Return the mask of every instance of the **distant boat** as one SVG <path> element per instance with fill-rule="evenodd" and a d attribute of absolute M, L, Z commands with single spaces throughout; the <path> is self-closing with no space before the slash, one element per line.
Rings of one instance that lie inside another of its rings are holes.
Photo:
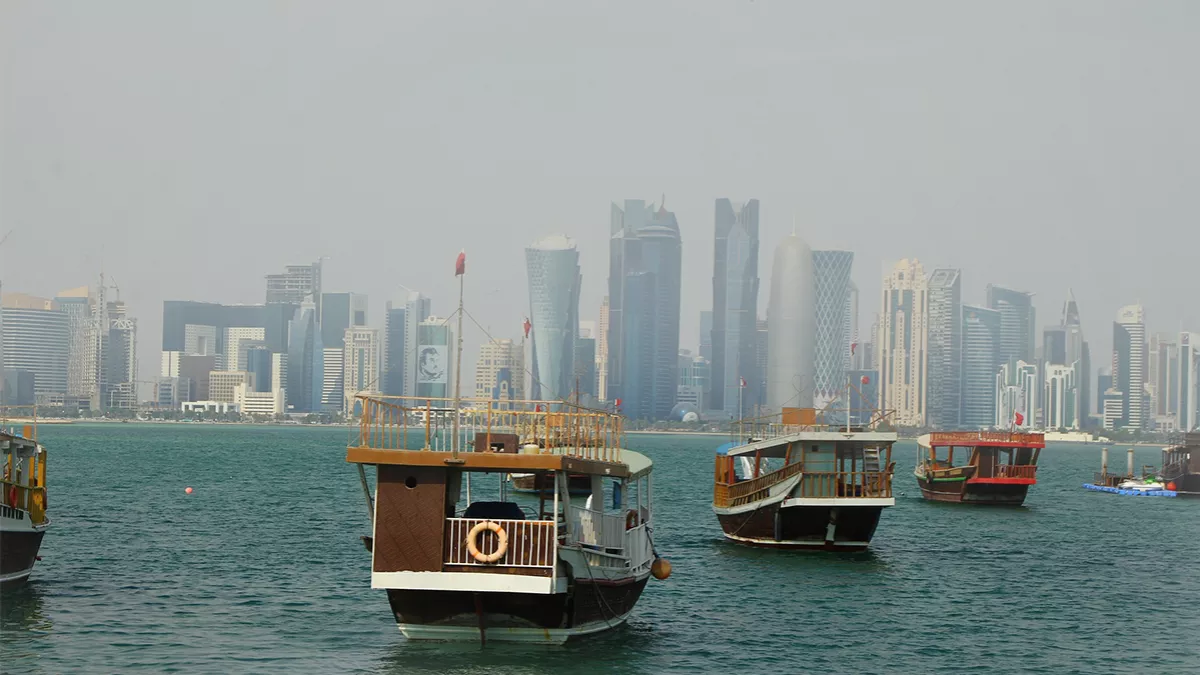
<path fill-rule="evenodd" d="M 36 425 L 25 425 L 21 431 L 0 427 L 0 451 L 4 458 L 3 478 L 0 484 L 3 490 L 0 502 L 0 584 L 9 585 L 25 581 L 30 575 L 37 560 L 41 542 L 51 522 L 47 515 L 46 480 L 46 450 L 36 440 Z"/>
<path fill-rule="evenodd" d="M 881 424 L 885 415 L 874 417 L 872 424 L 851 428 L 822 423 L 822 414 L 812 409 L 785 408 L 777 415 L 734 423 L 739 440 L 723 445 L 716 451 L 713 508 L 726 538 L 741 544 L 771 548 L 854 551 L 868 548 L 883 509 L 895 505 L 892 489 L 894 466 L 890 453 L 898 435 Z"/>
<path fill-rule="evenodd" d="M 940 432 L 923 435 L 918 440 L 918 461 L 914 473 L 925 500 L 935 501 L 1003 505 L 1021 505 L 1026 498 L 1029 487 L 1035 484 L 1038 458 L 1045 445 L 1042 433 L 1013 433 L 998 431 Z M 955 463 L 956 449 L 960 464 Z"/>
<path fill-rule="evenodd" d="M 1161 478 L 1182 497 L 1200 497 L 1200 432 L 1191 432 L 1183 435 L 1182 439 L 1176 444 L 1163 450 Z"/>

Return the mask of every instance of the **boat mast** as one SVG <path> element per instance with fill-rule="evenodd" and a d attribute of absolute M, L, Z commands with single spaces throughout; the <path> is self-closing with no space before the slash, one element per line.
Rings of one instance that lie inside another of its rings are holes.
<path fill-rule="evenodd" d="M 454 366 L 455 374 L 455 380 L 453 414 L 453 428 L 452 453 L 456 458 L 459 451 L 459 429 L 461 370 L 462 349 L 463 341 L 462 332 L 464 308 L 463 299 L 465 268 L 465 251 L 461 251 L 456 263 L 456 274 L 460 282 L 460 292 L 457 322 L 457 353 Z"/>

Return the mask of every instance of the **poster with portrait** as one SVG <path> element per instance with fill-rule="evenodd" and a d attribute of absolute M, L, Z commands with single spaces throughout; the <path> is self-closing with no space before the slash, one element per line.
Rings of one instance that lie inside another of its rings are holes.
<path fill-rule="evenodd" d="M 448 384 L 448 347 L 443 345 L 419 345 L 417 359 L 417 384 Z"/>

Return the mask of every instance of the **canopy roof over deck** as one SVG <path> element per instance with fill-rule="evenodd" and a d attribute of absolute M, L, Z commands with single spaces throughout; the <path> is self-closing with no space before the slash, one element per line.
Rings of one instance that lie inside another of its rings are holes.
<path fill-rule="evenodd" d="M 728 442 L 717 449 L 717 454 L 736 456 L 759 454 L 763 457 L 785 457 L 789 446 L 798 443 L 837 443 L 843 445 L 859 444 L 865 446 L 895 443 L 898 439 L 896 432 L 874 431 L 802 431 L 796 433 L 739 445 Z"/>
<path fill-rule="evenodd" d="M 1044 437 L 1043 433 L 1031 433 L 992 431 L 962 431 L 958 432 L 936 432 L 922 435 L 918 439 L 918 445 L 924 448 L 939 447 L 970 447 L 1041 448 L 1045 447 Z"/>
<path fill-rule="evenodd" d="M 553 451 L 533 454 L 518 454 L 466 451 L 458 453 L 418 450 L 394 450 L 352 446 L 347 449 L 346 460 L 351 463 L 384 465 L 431 466 L 455 467 L 459 470 L 522 473 L 531 473 L 552 471 L 635 479 L 649 474 L 652 469 L 652 460 L 640 453 L 625 449 L 619 450 L 620 461 L 604 461 L 582 458 Z"/>

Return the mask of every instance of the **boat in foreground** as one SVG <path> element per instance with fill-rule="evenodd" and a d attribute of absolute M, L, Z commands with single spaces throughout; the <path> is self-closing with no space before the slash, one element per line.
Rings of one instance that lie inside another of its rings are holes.
<path fill-rule="evenodd" d="M 0 584 L 11 585 L 25 581 L 30 575 L 37 560 L 41 542 L 51 522 L 46 514 L 46 451 L 36 440 L 36 426 L 26 425 L 19 430 L 0 427 L 0 452 L 4 457 L 4 472 L 0 486 L 3 490 L 0 508 Z"/>
<path fill-rule="evenodd" d="M 651 575 L 665 579 L 670 565 L 656 556 L 652 539 L 651 461 L 642 454 L 622 448 L 622 419 L 617 415 L 561 403 L 462 400 L 457 419 L 421 422 L 420 411 L 447 401 L 393 397 L 358 396 L 363 411 L 358 437 L 347 449 L 347 461 L 358 465 L 372 525 L 372 536 L 364 539 L 372 555 L 371 588 L 385 589 L 400 630 L 410 639 L 561 643 L 570 638 L 611 629 L 627 620 Z M 508 495 L 508 474 L 534 474 L 547 489 L 533 497 Z M 570 501 L 568 479 L 570 475 L 588 476 L 590 495 L 582 506 Z M 373 496 L 363 466 L 376 466 L 376 484 Z"/>
<path fill-rule="evenodd" d="M 891 451 L 898 435 L 887 427 L 884 414 L 873 414 L 865 424 L 848 427 L 823 421 L 825 415 L 812 409 L 784 408 L 780 414 L 736 423 L 738 440 L 719 447 L 715 462 L 713 507 L 726 538 L 744 544 L 775 548 L 854 551 L 868 548 L 884 508 L 894 506 Z"/>
<path fill-rule="evenodd" d="M 1029 487 L 1036 484 L 1036 470 L 1041 449 L 1045 447 L 1042 433 L 1023 433 L 971 431 L 967 432 L 937 432 L 923 435 L 918 440 L 918 458 L 914 473 L 924 499 L 934 501 L 1000 505 L 1020 505 L 1025 501 Z M 955 464 L 956 449 L 961 464 Z"/>

